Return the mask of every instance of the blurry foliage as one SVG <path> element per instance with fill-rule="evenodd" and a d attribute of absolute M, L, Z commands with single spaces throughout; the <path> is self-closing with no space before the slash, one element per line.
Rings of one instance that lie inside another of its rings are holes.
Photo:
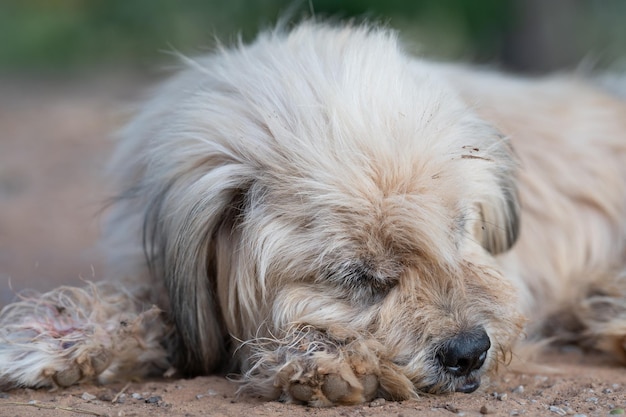
<path fill-rule="evenodd" d="M 481 62 L 500 61 L 508 56 L 505 52 L 516 28 L 524 27 L 526 4 L 541 5 L 542 0 L 257 0 L 179 0 L 0 0 L 0 71 L 54 70 L 137 67 L 141 68 L 171 61 L 165 51 L 177 50 L 191 55 L 209 50 L 216 36 L 227 43 L 240 35 L 249 41 L 259 29 L 272 26 L 280 16 L 291 16 L 294 21 L 313 14 L 317 17 L 381 21 L 402 30 L 404 39 L 410 39 L 420 52 L 443 58 L 458 58 Z M 622 40 L 626 32 L 621 30 L 626 3 L 619 0 L 548 0 L 576 9 L 577 21 L 567 22 L 567 29 L 576 24 L 581 31 L 580 36 L 592 37 L 591 46 L 581 42 L 580 48 L 591 47 L 615 36 L 613 32 L 599 29 L 616 26 Z M 550 36 L 549 28 L 560 18 L 558 13 L 548 19 L 546 36 Z M 623 42 L 619 42 L 617 51 L 610 50 L 613 55 L 624 53 Z"/>

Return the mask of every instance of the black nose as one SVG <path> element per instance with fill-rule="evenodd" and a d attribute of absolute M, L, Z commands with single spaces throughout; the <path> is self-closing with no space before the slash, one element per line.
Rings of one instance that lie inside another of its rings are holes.
<path fill-rule="evenodd" d="M 455 376 L 461 376 L 466 375 L 479 368 L 484 364 L 488 351 L 491 346 L 490 340 L 484 328 L 480 327 L 456 335 L 445 343 L 437 355 L 440 362 L 445 368 L 447 372 Z"/>

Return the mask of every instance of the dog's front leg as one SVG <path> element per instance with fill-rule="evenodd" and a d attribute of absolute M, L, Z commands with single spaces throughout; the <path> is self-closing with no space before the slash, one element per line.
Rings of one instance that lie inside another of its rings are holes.
<path fill-rule="evenodd" d="M 285 289 L 277 298 L 273 306 L 273 329 L 259 331 L 268 336 L 252 338 L 241 346 L 240 353 L 243 357 L 244 380 L 243 390 L 263 397 L 318 406 L 357 404 L 369 401 L 378 396 L 396 399 L 404 399 L 414 396 L 414 385 L 401 374 L 392 362 L 386 359 L 383 347 L 368 331 L 368 324 L 373 316 L 371 312 L 357 308 L 332 296 L 310 288 Z"/>
<path fill-rule="evenodd" d="M 342 404 L 357 404 L 373 399 L 377 394 L 379 385 L 380 365 L 373 341 L 361 340 L 337 340 L 326 331 L 309 326 L 292 328 L 279 338 L 260 338 L 249 341 L 242 348 L 248 357 L 247 371 L 244 375 L 244 390 L 270 398 L 281 399 L 282 401 L 304 403 L 314 406 L 326 406 Z"/>
<path fill-rule="evenodd" d="M 85 381 L 111 382 L 115 380 L 141 377 L 164 371 L 171 366 L 166 345 L 172 338 L 172 326 L 167 323 L 161 311 L 156 307 L 144 304 L 116 285 L 90 284 L 83 288 L 73 287 L 61 287 L 44 294 L 20 295 L 21 300 L 6 306 L 0 313 L 0 389 L 19 387 L 62 387 Z"/>
<path fill-rule="evenodd" d="M 556 337 L 560 337 L 567 341 L 578 340 L 584 346 L 601 350 L 613 355 L 624 364 L 626 364 L 626 267 L 622 269 L 599 275 L 592 280 L 584 294 L 577 300 L 578 304 L 567 306 L 566 311 L 561 313 L 562 316 L 574 318 L 575 334 L 568 333 L 568 323 L 564 324 L 561 333 L 557 332 Z"/>

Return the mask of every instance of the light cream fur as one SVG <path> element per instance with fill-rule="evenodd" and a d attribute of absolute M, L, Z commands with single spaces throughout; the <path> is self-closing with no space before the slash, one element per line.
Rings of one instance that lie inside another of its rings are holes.
<path fill-rule="evenodd" d="M 551 337 L 609 351 L 624 360 L 626 328 L 625 220 L 626 206 L 626 104 L 607 89 L 573 77 L 523 79 L 452 65 L 437 64 L 407 55 L 391 31 L 368 26 L 334 26 L 306 21 L 289 32 L 277 30 L 262 34 L 253 44 L 220 49 L 208 57 L 184 60 L 187 68 L 159 89 L 123 133 L 113 166 L 120 193 L 105 238 L 111 252 L 109 275 L 123 283 L 122 291 L 72 290 L 66 301 L 56 301 L 64 289 L 6 307 L 0 316 L 0 383 L 5 386 L 67 385 L 100 376 L 106 379 L 165 372 L 171 365 L 186 375 L 238 369 L 242 374 L 242 389 L 272 398 L 318 405 L 355 404 L 379 395 L 392 399 L 414 398 L 421 392 L 473 391 L 484 376 L 510 360 L 514 346 L 525 333 L 537 339 Z M 63 334 L 31 328 L 32 322 L 62 323 L 66 309 L 77 309 L 82 337 L 69 347 Z M 145 323 L 146 315 L 160 320 L 132 328 L 137 347 L 98 339 L 96 329 L 108 322 L 111 335 L 122 331 L 121 310 L 131 315 L 132 323 Z M 449 360 L 451 348 L 485 351 L 479 362 L 462 372 Z M 90 310 L 74 300 L 91 296 Z M 125 308 L 111 303 L 122 297 Z"/>

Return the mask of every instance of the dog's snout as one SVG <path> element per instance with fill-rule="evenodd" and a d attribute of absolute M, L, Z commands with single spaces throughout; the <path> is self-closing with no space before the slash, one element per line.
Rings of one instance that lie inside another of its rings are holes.
<path fill-rule="evenodd" d="M 459 333 L 447 341 L 439 352 L 438 357 L 439 361 L 449 373 L 455 376 L 465 376 L 478 369 L 483 365 L 486 359 L 488 350 L 491 346 L 490 340 L 484 329 L 481 327 L 471 331 Z"/>

